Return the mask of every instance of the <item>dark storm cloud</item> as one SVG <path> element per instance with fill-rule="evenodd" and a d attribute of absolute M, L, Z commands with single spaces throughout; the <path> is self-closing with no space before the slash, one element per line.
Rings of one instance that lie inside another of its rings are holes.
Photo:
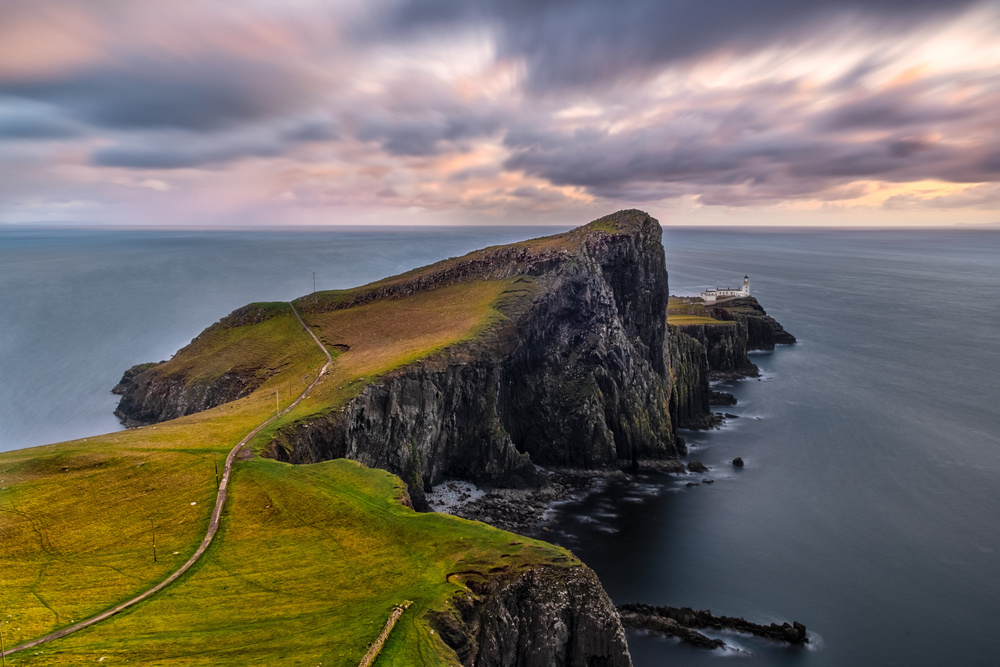
<path fill-rule="evenodd" d="M 404 115 L 382 112 L 376 112 L 362 122 L 356 135 L 361 141 L 376 142 L 389 154 L 404 156 L 424 156 L 438 154 L 446 147 L 455 148 L 454 144 L 468 140 L 495 134 L 502 126 L 495 114 L 489 113 L 481 115 L 474 112 L 454 109 L 449 112 L 420 113 L 418 109 L 414 115 Z"/>
<path fill-rule="evenodd" d="M 91 163 L 100 166 L 146 169 L 173 169 L 209 166 L 255 157 L 273 157 L 285 154 L 299 144 L 336 141 L 340 135 L 337 125 L 328 119 L 309 118 L 305 120 L 284 123 L 274 128 L 264 127 L 241 133 L 213 135 L 201 133 L 170 131 L 158 133 L 150 132 L 138 137 L 129 138 L 119 144 L 96 149 L 91 156 Z"/>
<path fill-rule="evenodd" d="M 216 54 L 195 61 L 135 56 L 123 58 L 118 65 L 93 66 L 85 70 L 29 80 L 0 81 L 0 94 L 55 105 L 77 119 L 105 128 L 123 130 L 137 130 L 171 128 L 199 131 L 212 131 L 281 115 L 314 99 L 314 91 L 306 80 L 286 68 L 267 63 Z"/>
<path fill-rule="evenodd" d="M 956 13 L 978 3 L 974 0 L 635 0 L 611 3 L 604 0 L 484 0 L 460 2 L 449 0 L 402 0 L 385 16 L 379 29 L 390 35 L 422 33 L 465 24 L 489 24 L 497 29 L 500 57 L 522 57 L 528 65 L 529 83 L 535 88 L 588 85 L 616 80 L 651 71 L 671 62 L 686 60 L 717 51 L 744 52 L 759 49 L 762 45 L 803 38 L 836 20 L 857 18 L 871 31 L 891 32 L 937 16 Z"/>
<path fill-rule="evenodd" d="M 873 141 L 847 142 L 834 135 L 826 136 L 803 132 L 785 132 L 773 127 L 767 132 L 754 132 L 724 143 L 716 142 L 714 129 L 678 136 L 674 128 L 667 124 L 612 134 L 592 130 L 561 134 L 550 132 L 541 141 L 524 134 L 507 137 L 512 154 L 504 166 L 561 185 L 576 185 L 596 196 L 617 199 L 651 200 L 698 193 L 704 203 L 735 205 L 794 198 L 839 199 L 859 195 L 858 189 L 840 187 L 858 179 L 878 179 L 898 182 L 936 179 L 966 182 L 996 180 L 996 176 L 985 173 L 982 162 L 990 163 L 996 156 L 984 159 L 973 153 L 917 136 L 891 135 Z"/>
<path fill-rule="evenodd" d="M 327 119 L 314 120 L 306 121 L 294 127 L 292 127 L 282 132 L 282 138 L 288 142 L 325 142 L 334 141 L 340 138 L 341 134 L 339 127 L 335 122 Z"/>
<path fill-rule="evenodd" d="M 852 101 L 841 105 L 816 120 L 816 129 L 823 130 L 889 129 L 913 126 L 926 127 L 965 119 L 975 114 L 977 110 L 968 106 L 948 105 L 940 103 L 932 104 L 914 101 L 914 92 L 919 93 L 926 85 L 909 88 L 895 88 L 856 101 Z"/>
<path fill-rule="evenodd" d="M 257 145 L 244 143 L 225 146 L 214 146 L 204 147 L 156 145 L 143 146 L 139 145 L 123 145 L 107 147 L 96 150 L 92 155 L 91 163 L 99 166 L 120 167 L 142 169 L 172 169 L 202 167 L 249 157 L 269 157 L 279 154 L 281 150 L 281 145 L 262 143 Z"/>

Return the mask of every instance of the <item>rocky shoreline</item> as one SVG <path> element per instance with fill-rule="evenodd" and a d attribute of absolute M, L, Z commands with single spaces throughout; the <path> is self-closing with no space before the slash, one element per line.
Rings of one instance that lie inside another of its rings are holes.
<path fill-rule="evenodd" d="M 545 481 L 539 488 L 527 489 L 498 488 L 485 490 L 459 480 L 449 480 L 435 487 L 426 497 L 432 511 L 444 512 L 470 520 L 480 521 L 511 532 L 544 538 L 549 529 L 547 525 L 553 510 L 561 503 L 582 500 L 591 494 L 602 490 L 607 483 L 612 480 L 638 484 L 644 482 L 639 477 L 646 473 L 679 475 L 708 473 L 708 469 L 698 461 L 685 462 L 677 459 L 664 460 L 639 460 L 635 468 L 624 470 L 595 470 L 565 469 L 539 470 L 540 475 Z"/>

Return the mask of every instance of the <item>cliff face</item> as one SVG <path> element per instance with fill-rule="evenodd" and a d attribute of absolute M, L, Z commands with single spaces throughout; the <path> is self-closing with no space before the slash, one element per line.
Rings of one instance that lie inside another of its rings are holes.
<path fill-rule="evenodd" d="M 383 298 L 385 293 L 411 293 L 471 279 L 524 276 L 524 294 L 502 307 L 508 321 L 499 329 L 419 363 L 406 366 L 372 381 L 343 408 L 305 420 L 279 432 L 269 450 L 272 457 L 295 462 L 308 462 L 344 456 L 394 472 L 414 486 L 430 486 L 449 476 L 499 486 L 522 486 L 535 482 L 534 464 L 593 468 L 615 466 L 642 458 L 663 458 L 677 455 L 669 411 L 670 393 L 665 345 L 667 280 L 659 223 L 642 212 L 626 210 L 546 243 L 508 246 L 472 254 L 416 278 L 373 289 L 351 300 Z M 323 306 L 302 304 L 307 314 Z"/>
<path fill-rule="evenodd" d="M 760 373 L 748 356 L 748 350 L 773 349 L 776 344 L 792 344 L 797 340 L 766 313 L 754 297 L 741 298 L 718 304 L 703 304 L 700 299 L 672 297 L 668 311 L 670 335 L 668 346 L 672 387 L 672 412 L 675 416 L 675 427 L 700 429 L 716 425 L 711 409 L 712 393 L 708 384 L 711 379 L 756 376 Z"/>
<path fill-rule="evenodd" d="M 675 421 L 675 428 L 707 428 L 711 423 L 709 372 L 708 356 L 705 347 L 696 339 L 682 332 L 678 326 L 669 325 L 669 339 L 670 367 L 673 387 L 671 413 Z"/>
<path fill-rule="evenodd" d="M 748 350 L 772 350 L 776 344 L 795 344 L 795 337 L 783 329 L 782 325 L 768 315 L 764 309 L 754 297 L 747 297 L 726 302 L 718 305 L 705 307 L 712 317 L 723 320 L 740 322 L 746 330 L 746 342 Z"/>
<path fill-rule="evenodd" d="M 462 664 L 471 667 L 629 667 L 631 661 L 618 613 L 592 571 L 583 565 L 572 567 L 539 567 L 515 574 L 507 572 L 493 573 L 487 579 L 466 581 L 471 592 L 456 594 L 448 611 L 430 615 L 430 622 L 441 637 L 457 654 Z"/>
<path fill-rule="evenodd" d="M 247 358 L 245 364 L 235 363 L 225 370 L 204 375 L 198 367 L 176 368 L 176 363 L 166 362 L 139 364 L 127 370 L 111 392 L 122 396 L 114 413 L 129 428 L 173 419 L 206 410 L 249 395 L 266 380 L 269 370 L 252 358 Z M 283 310 L 287 311 L 287 304 L 250 304 L 234 311 L 204 331 L 174 357 L 182 359 L 192 350 L 199 350 L 213 334 L 259 324 L 267 321 Z"/>
<path fill-rule="evenodd" d="M 122 395 L 115 413 L 128 428 L 176 418 L 202 411 L 246 396 L 260 384 L 260 380 L 251 374 L 227 373 L 207 384 L 190 384 L 182 378 L 161 377 L 156 371 L 156 364 L 141 364 L 126 371 L 119 383 L 111 392 Z"/>
<path fill-rule="evenodd" d="M 758 368 L 748 359 L 748 331 L 746 327 L 736 323 L 725 322 L 717 324 L 691 324 L 678 326 L 680 332 L 698 341 L 705 348 L 709 369 L 713 372 L 738 376 L 754 376 L 758 374 Z"/>

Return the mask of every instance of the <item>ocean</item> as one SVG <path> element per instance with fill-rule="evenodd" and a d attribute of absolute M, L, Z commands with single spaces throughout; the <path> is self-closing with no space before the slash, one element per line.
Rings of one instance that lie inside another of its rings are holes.
<path fill-rule="evenodd" d="M 994 665 L 999 652 L 993 634 L 1000 612 L 1000 415 L 994 403 L 1000 392 L 1000 232 L 989 230 L 797 231 L 666 228 L 664 236 L 672 293 L 688 294 L 750 276 L 752 292 L 800 343 L 752 356 L 763 377 L 729 384 L 740 404 L 725 409 L 739 416 L 720 430 L 684 433 L 693 458 L 708 464 L 710 473 L 685 479 L 649 475 L 632 483 L 615 482 L 581 501 L 560 506 L 547 538 L 568 546 L 597 572 L 614 601 L 688 606 L 761 622 L 796 620 L 807 625 L 812 639 L 809 649 L 790 649 L 728 634 L 724 639 L 744 652 L 709 652 L 633 632 L 629 643 L 636 666 L 732 664 L 789 665 Z M 53 230 L 0 226 L 0 451 L 115 431 L 113 384 L 134 363 L 165 359 L 215 320 L 250 301 L 287 300 L 312 291 L 314 271 L 319 290 L 352 286 L 491 244 L 504 243 L 558 230 L 509 228 L 252 231 Z M 737 455 L 747 462 L 741 471 L 727 463 Z M 684 486 L 709 476 L 716 483 Z"/>

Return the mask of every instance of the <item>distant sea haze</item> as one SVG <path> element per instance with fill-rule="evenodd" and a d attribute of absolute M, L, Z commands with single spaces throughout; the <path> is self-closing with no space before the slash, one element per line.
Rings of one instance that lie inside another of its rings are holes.
<path fill-rule="evenodd" d="M 546 538 L 567 545 L 596 570 L 615 601 L 693 606 L 761 622 L 799 620 L 814 634 L 813 648 L 800 652 L 727 635 L 725 640 L 755 654 L 748 665 L 996 665 L 995 622 L 1000 616 L 1000 420 L 995 401 L 1000 392 L 1000 231 L 970 226 L 949 231 L 664 230 L 672 293 L 690 294 L 749 275 L 753 294 L 799 341 L 799 345 L 753 356 L 764 376 L 728 387 L 740 400 L 722 431 L 685 433 L 692 456 L 711 466 L 709 475 L 680 479 L 650 476 L 631 484 L 613 484 L 585 501 L 564 507 Z M 312 291 L 314 271 L 320 290 L 357 285 L 481 247 L 560 230 L 516 228 L 406 229 L 270 232 L 0 229 L 0 450 L 32 446 L 119 429 L 110 389 L 129 365 L 167 358 L 211 323 L 249 301 L 288 300 Z M 629 641 L 636 666 L 731 664 L 733 657 L 636 634 Z M 737 455 L 747 463 L 741 471 L 727 463 Z M 684 486 L 703 477 L 714 478 L 713 485 Z"/>

